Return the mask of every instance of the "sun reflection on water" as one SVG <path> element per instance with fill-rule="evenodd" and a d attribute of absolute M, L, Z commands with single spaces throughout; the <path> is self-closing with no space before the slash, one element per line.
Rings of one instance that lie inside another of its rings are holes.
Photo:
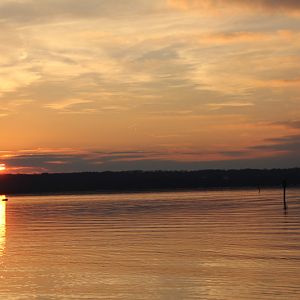
<path fill-rule="evenodd" d="M 5 249 L 6 237 L 6 202 L 4 202 L 0 200 L 0 256 L 3 255 Z"/>

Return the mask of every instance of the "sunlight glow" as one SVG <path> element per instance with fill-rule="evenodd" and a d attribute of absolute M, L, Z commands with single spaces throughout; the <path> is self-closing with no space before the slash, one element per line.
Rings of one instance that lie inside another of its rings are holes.
<path fill-rule="evenodd" d="M 7 170 L 6 169 L 6 168 L 5 164 L 0 164 L 0 172 L 3 171 Z"/>
<path fill-rule="evenodd" d="M 6 198 L 6 196 L 2 195 L 0 197 L 0 256 L 2 256 L 5 250 L 6 236 L 6 202 L 4 202 L 1 200 Z"/>

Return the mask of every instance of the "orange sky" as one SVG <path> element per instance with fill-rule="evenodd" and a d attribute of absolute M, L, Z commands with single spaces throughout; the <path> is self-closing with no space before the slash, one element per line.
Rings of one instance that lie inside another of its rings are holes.
<path fill-rule="evenodd" d="M 223 0 L 119 0 L 115 1 L 97 0 L 2 0 L 0 6 L 0 141 L 0 171 L 10 173 L 57 172 L 144 169 L 195 169 L 202 168 L 287 167 L 300 166 L 300 20 L 300 2 L 293 0 L 284 1 L 258 0 L 253 1 Z"/>

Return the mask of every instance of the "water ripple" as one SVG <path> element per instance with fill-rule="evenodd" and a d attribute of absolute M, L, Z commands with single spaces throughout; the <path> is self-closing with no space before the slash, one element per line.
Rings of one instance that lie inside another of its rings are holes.
<path fill-rule="evenodd" d="M 300 299 L 300 189 L 289 190 L 289 211 L 284 213 L 282 205 L 282 195 L 280 190 L 266 190 L 260 193 L 251 190 L 131 194 L 12 197 L 3 208 L 5 210 L 0 223 L 0 274 L 1 278 L 0 299 L 170 299 L 263 299 Z"/>

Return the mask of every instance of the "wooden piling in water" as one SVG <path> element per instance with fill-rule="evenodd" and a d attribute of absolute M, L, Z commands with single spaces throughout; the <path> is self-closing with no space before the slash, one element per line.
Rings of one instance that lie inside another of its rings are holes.
<path fill-rule="evenodd" d="M 288 209 L 286 197 L 287 181 L 285 180 L 284 179 L 282 183 L 283 191 L 283 196 L 284 206 L 284 210 L 287 210 Z"/>

